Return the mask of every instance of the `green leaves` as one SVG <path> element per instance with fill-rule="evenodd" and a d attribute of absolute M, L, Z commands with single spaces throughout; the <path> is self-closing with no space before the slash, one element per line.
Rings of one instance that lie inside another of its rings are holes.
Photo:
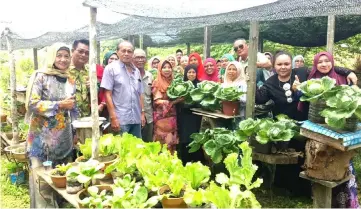
<path fill-rule="evenodd" d="M 214 163 L 220 163 L 224 157 L 224 154 L 230 154 L 228 153 L 238 152 L 239 150 L 237 146 L 240 142 L 245 139 L 239 137 L 236 132 L 228 130 L 224 128 L 217 128 L 213 129 L 208 129 L 202 133 L 196 133 L 191 135 L 191 139 L 194 140 L 189 144 L 190 150 L 189 152 L 194 152 L 203 146 L 203 148 L 207 155 L 209 155 Z"/>
<path fill-rule="evenodd" d="M 218 90 L 219 86 L 219 84 L 215 82 L 211 81 L 203 81 L 198 84 L 197 88 L 196 88 L 190 92 L 191 99 L 195 102 L 199 102 L 203 108 L 211 110 L 215 110 L 220 108 L 220 104 L 219 99 L 217 99 L 214 95 L 217 90 Z"/>
<path fill-rule="evenodd" d="M 361 103 L 361 90 L 356 87 L 352 87 L 345 85 L 337 86 L 325 95 L 327 108 L 320 112 L 320 115 L 326 118 L 325 121 L 329 126 L 338 129 L 345 127 L 346 119 L 351 117 L 354 115 L 360 119 L 361 119 L 360 115 L 361 109 L 360 107 Z"/>
<path fill-rule="evenodd" d="M 197 163 L 187 163 L 185 167 L 184 174 L 184 176 L 189 184 L 190 184 L 192 188 L 197 190 L 201 185 L 201 184 L 206 183 L 208 182 L 211 174 L 209 167 L 204 165 L 199 162 L 195 162 Z"/>
<path fill-rule="evenodd" d="M 299 88 L 304 95 L 299 99 L 302 101 L 308 101 L 310 102 L 315 101 L 320 98 L 323 94 L 329 91 L 335 86 L 336 82 L 337 81 L 333 79 L 328 77 L 329 76 L 325 76 L 320 79 L 313 79 L 302 82 Z"/>
<path fill-rule="evenodd" d="M 90 159 L 92 154 L 92 145 L 91 147 L 92 139 L 90 138 L 86 138 L 84 144 L 78 143 L 80 151 L 83 155 L 84 158 L 86 159 Z"/>
<path fill-rule="evenodd" d="M 215 97 L 220 100 L 223 101 L 239 101 L 241 96 L 246 93 L 244 92 L 243 92 L 237 87 L 231 86 L 233 87 L 224 87 L 218 88 L 218 89 L 215 93 Z"/>
<path fill-rule="evenodd" d="M 180 78 L 174 79 L 169 87 L 168 86 L 167 93 L 168 97 L 173 100 L 178 98 L 181 97 L 189 97 L 189 93 L 194 89 L 194 86 L 192 82 L 190 81 L 183 81 L 181 76 Z M 189 102 L 189 99 L 188 100 Z"/>

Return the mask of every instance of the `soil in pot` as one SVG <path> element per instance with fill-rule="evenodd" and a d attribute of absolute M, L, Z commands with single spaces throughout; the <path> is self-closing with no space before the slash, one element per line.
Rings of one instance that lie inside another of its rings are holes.
<path fill-rule="evenodd" d="M 80 163 L 81 162 L 85 162 L 89 160 L 89 159 L 84 158 L 84 156 L 78 156 L 80 157 L 76 158 L 75 162 Z"/>
<path fill-rule="evenodd" d="M 239 107 L 240 105 L 239 101 L 222 101 L 223 114 L 230 116 L 238 115 L 239 113 Z"/>
<path fill-rule="evenodd" d="M 182 190 L 180 194 L 181 197 L 174 197 L 170 196 L 167 198 L 168 197 L 164 197 L 161 201 L 163 208 L 187 208 L 187 204 L 185 203 L 183 198 L 184 192 L 184 190 Z M 159 193 L 160 195 L 165 194 L 171 194 L 171 191 L 168 185 L 164 185 L 166 186 L 162 186 L 159 190 Z"/>
<path fill-rule="evenodd" d="M 270 154 L 272 149 L 272 143 L 268 142 L 270 143 L 263 144 L 259 143 L 256 139 L 252 138 L 250 138 L 249 141 L 250 146 L 252 147 L 254 152 L 259 153 L 266 154 Z"/>
<path fill-rule="evenodd" d="M 83 189 L 83 184 L 79 183 L 76 179 L 70 179 L 66 178 L 66 190 L 68 194 L 75 194 L 79 192 L 79 191 Z"/>
<path fill-rule="evenodd" d="M 348 172 L 349 165 L 351 158 L 355 155 L 355 151 L 347 151 L 345 152 L 331 147 L 319 142 L 312 140 L 308 140 L 305 147 L 306 157 L 304 166 L 305 170 L 307 176 L 318 179 L 329 181 L 338 181 L 343 179 L 347 176 Z"/>

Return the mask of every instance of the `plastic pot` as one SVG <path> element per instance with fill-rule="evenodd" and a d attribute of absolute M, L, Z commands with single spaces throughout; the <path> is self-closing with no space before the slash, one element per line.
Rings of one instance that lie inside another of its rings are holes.
<path fill-rule="evenodd" d="M 177 198 L 172 198 L 164 197 L 161 201 L 163 208 L 188 208 L 186 203 L 184 201 L 183 197 Z M 170 190 L 169 186 L 167 185 L 165 185 L 161 187 L 158 192 L 160 194 L 158 195 L 163 195 L 166 191 Z"/>
<path fill-rule="evenodd" d="M 50 176 L 53 183 L 55 187 L 60 188 L 65 188 L 66 186 L 66 178 L 65 174 L 64 176 L 53 175 L 52 173 L 56 172 L 56 169 L 54 169 L 50 172 Z"/>
<path fill-rule="evenodd" d="M 240 102 L 238 101 L 222 101 L 223 113 L 224 114 L 229 116 L 233 116 L 239 114 L 239 112 Z"/>

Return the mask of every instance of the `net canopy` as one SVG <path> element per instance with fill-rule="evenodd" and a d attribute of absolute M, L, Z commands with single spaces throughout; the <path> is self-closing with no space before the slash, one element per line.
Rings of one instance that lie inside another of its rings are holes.
<path fill-rule="evenodd" d="M 335 41 L 347 38 L 361 32 L 360 20 L 361 8 L 361 0 L 254 0 L 250 1 L 228 0 L 217 1 L 199 0 L 162 1 L 154 0 L 150 1 L 136 0 L 129 1 L 119 0 L 74 0 L 63 0 L 61 4 L 55 6 L 52 1 L 40 0 L 35 1 L 15 0 L 9 5 L 15 8 L 0 8 L 0 26 L 10 28 L 13 45 L 13 49 L 34 48 L 40 48 L 59 41 L 69 43 L 81 38 L 88 38 L 89 7 L 99 8 L 97 18 L 97 40 L 106 40 L 118 38 L 125 38 L 131 35 L 147 35 L 144 41 L 145 46 L 157 46 L 184 43 L 203 43 L 203 27 L 212 25 L 212 43 L 218 43 L 231 42 L 237 38 L 248 38 L 249 20 L 256 20 L 261 21 L 260 34 L 262 38 L 280 43 L 298 46 L 320 46 L 326 43 L 327 15 L 337 15 L 336 22 Z M 0 49 L 7 50 L 4 34 L 2 34 Z M 21 10 L 16 6 L 22 3 Z M 20 15 L 25 18 L 15 18 Z"/>

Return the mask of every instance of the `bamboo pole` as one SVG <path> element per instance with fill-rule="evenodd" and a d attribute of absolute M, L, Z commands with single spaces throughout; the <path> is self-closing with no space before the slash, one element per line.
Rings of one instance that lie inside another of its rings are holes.
<path fill-rule="evenodd" d="M 144 48 L 144 44 L 143 35 L 139 35 L 139 48 L 142 49 Z"/>
<path fill-rule="evenodd" d="M 255 104 L 256 84 L 256 72 L 257 68 L 256 64 L 257 60 L 258 45 L 259 37 L 259 22 L 257 21 L 251 21 L 250 24 L 249 48 L 248 55 L 248 67 L 247 71 L 250 79 L 247 84 L 247 90 L 246 111 L 246 118 L 252 117 L 253 119 L 254 115 Z"/>
<path fill-rule="evenodd" d="M 186 43 L 187 49 L 187 56 L 191 55 L 190 54 L 190 43 Z"/>
<path fill-rule="evenodd" d="M 96 23 L 97 9 L 95 8 L 90 8 L 90 16 L 89 35 L 90 47 L 89 62 L 90 68 L 89 72 L 90 82 L 90 90 L 91 106 L 92 128 L 92 158 L 94 158 L 98 157 L 98 142 L 100 135 L 99 125 L 98 102 L 97 81 L 96 72 L 97 50 L 97 45 L 96 36 L 97 38 Z"/>
<path fill-rule="evenodd" d="M 211 28 L 210 26 L 206 26 L 205 28 L 204 26 L 204 44 L 203 55 L 204 61 L 205 59 L 210 57 L 211 40 Z"/>
<path fill-rule="evenodd" d="M 11 114 L 12 128 L 13 136 L 12 141 L 12 145 L 18 144 L 19 143 L 18 130 L 18 118 L 17 107 L 16 102 L 17 104 L 16 87 L 16 71 L 15 66 L 14 53 L 12 45 L 12 40 L 9 36 L 10 34 L 10 30 L 6 28 L 5 34 L 9 56 L 10 74 L 10 81 L 11 101 Z"/>
<path fill-rule="evenodd" d="M 34 69 L 37 70 L 38 68 L 38 59 L 37 48 L 33 48 L 33 53 L 34 65 Z"/>
<path fill-rule="evenodd" d="M 335 26 L 335 15 L 330 15 L 328 16 L 327 31 L 327 44 L 326 48 L 329 53 L 333 54 L 334 42 Z"/>

